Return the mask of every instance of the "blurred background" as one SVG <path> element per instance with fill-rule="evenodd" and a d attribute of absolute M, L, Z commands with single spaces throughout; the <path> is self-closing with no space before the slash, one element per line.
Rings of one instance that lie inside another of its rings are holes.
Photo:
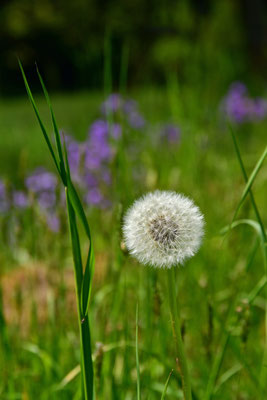
<path fill-rule="evenodd" d="M 112 76 L 115 88 L 119 87 L 121 60 L 124 54 L 128 59 L 128 83 L 130 87 L 149 85 L 164 85 L 167 73 L 174 72 L 178 73 L 180 81 L 184 84 L 198 85 L 202 82 L 202 88 L 212 87 L 221 90 L 233 80 L 245 80 L 249 82 L 253 79 L 253 83 L 259 90 L 265 77 L 267 58 L 266 42 L 267 38 L 267 6 L 265 0 L 215 0 L 168 0 L 159 2 L 135 0 L 129 1 L 107 0 L 103 1 L 79 0 L 72 2 L 45 0 L 41 2 L 26 0 L 2 0 L 0 12 L 1 27 L 0 70 L 0 93 L 7 96 L 24 94 L 24 87 L 18 71 L 17 56 L 22 62 L 27 73 L 32 73 L 36 61 L 45 77 L 50 90 L 69 91 L 80 89 L 103 89 L 104 55 L 106 38 L 110 38 L 112 49 Z"/>

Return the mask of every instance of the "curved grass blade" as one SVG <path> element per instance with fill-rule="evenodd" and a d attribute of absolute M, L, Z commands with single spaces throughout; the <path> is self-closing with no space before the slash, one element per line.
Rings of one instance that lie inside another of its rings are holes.
<path fill-rule="evenodd" d="M 244 189 L 243 195 L 248 190 L 250 195 L 251 200 L 257 219 L 259 223 L 264 241 L 266 242 L 267 237 L 265 231 L 264 226 L 257 207 L 251 188 L 253 182 L 252 180 L 250 184 L 250 180 L 248 178 L 242 158 L 234 132 L 230 124 L 229 123 L 229 127 L 233 141 L 238 160 L 242 171 L 245 182 L 247 182 L 248 189 Z M 265 157 L 267 153 L 267 146 L 261 158 L 263 157 L 262 162 L 263 162 Z M 261 159 L 260 159 L 258 163 L 255 168 L 256 168 L 259 163 L 260 163 Z M 252 173 L 251 177 L 254 174 Z"/>
<path fill-rule="evenodd" d="M 168 376 L 167 380 L 164 387 L 163 394 L 162 392 L 161 400 L 164 400 L 166 395 L 169 382 L 172 374 L 174 370 L 172 369 Z"/>
<path fill-rule="evenodd" d="M 215 388 L 214 393 L 217 393 L 220 388 L 230 379 L 235 375 L 240 372 L 243 368 L 244 367 L 240 364 L 236 364 L 231 368 L 229 369 L 223 374 L 221 376 L 218 380 L 218 383 L 216 387 Z"/>
<path fill-rule="evenodd" d="M 247 298 L 249 304 L 252 304 L 254 300 L 265 286 L 267 283 L 267 277 L 264 275 L 257 284 L 254 288 L 250 293 Z"/>
<path fill-rule="evenodd" d="M 52 157 L 58 171 L 61 177 L 61 172 L 59 166 L 58 161 L 56 158 L 51 142 L 45 128 L 43 123 L 42 122 L 38 109 L 35 102 L 31 91 L 26 77 L 21 63 L 19 59 L 18 61 L 19 65 L 22 75 L 26 89 L 27 93 L 34 110 L 36 116 L 38 121 L 44 137 L 47 144 Z"/>
<path fill-rule="evenodd" d="M 59 164 L 61 173 L 59 174 L 61 175 L 64 186 L 67 186 L 66 173 L 64 161 L 62 148 L 60 135 L 59 132 L 56 122 L 50 99 L 46 88 L 44 82 L 38 69 L 37 65 L 36 64 L 36 69 L 45 97 L 50 110 L 51 117 L 54 129 L 54 131 L 57 147 L 59 159 Z"/>
<path fill-rule="evenodd" d="M 251 174 L 247 181 L 247 183 L 244 189 L 240 200 L 234 214 L 233 221 L 234 221 L 242 205 L 248 194 L 261 167 L 264 161 L 267 154 L 267 145 L 259 160 L 258 161 Z"/>
<path fill-rule="evenodd" d="M 62 390 L 73 380 L 80 374 L 81 368 L 80 370 L 80 365 L 78 365 L 72 369 L 61 381 L 60 383 L 56 385 L 53 389 L 53 391 L 58 391 Z"/>
<path fill-rule="evenodd" d="M 229 231 L 229 228 L 233 229 L 234 228 L 240 225 L 245 224 L 250 226 L 256 231 L 257 235 L 259 235 L 261 238 L 261 229 L 260 225 L 256 221 L 249 219 L 240 219 L 240 220 L 233 221 L 231 225 L 225 226 L 225 227 L 221 229 L 220 234 L 223 235 Z"/>

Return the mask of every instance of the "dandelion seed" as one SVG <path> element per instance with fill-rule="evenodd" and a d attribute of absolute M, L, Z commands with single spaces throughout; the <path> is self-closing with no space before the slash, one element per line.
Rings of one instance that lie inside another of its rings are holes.
<path fill-rule="evenodd" d="M 135 202 L 125 215 L 123 229 L 125 243 L 130 253 L 142 263 L 151 265 L 155 267 L 171 268 L 172 266 L 183 263 L 186 259 L 194 255 L 200 247 L 203 231 L 204 222 L 203 217 L 198 208 L 191 200 L 183 195 L 169 191 L 155 191 L 146 195 Z"/>

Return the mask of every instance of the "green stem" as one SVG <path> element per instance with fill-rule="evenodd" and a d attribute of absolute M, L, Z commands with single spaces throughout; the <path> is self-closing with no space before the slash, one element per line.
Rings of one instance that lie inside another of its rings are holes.
<path fill-rule="evenodd" d="M 185 400 L 192 400 L 191 387 L 190 380 L 183 342 L 181 334 L 180 320 L 178 312 L 178 306 L 176 297 L 175 274 L 174 268 L 171 268 L 167 271 L 168 275 L 168 282 L 169 300 L 171 319 L 174 340 L 175 342 L 175 348 L 177 360 L 180 368 L 184 397 Z"/>
<path fill-rule="evenodd" d="M 82 399 L 89 400 L 93 400 L 93 366 L 91 354 L 91 342 L 89 321 L 88 316 L 88 312 L 86 315 L 82 315 L 81 304 L 81 299 L 82 291 L 81 291 L 83 275 L 82 266 L 82 261 L 80 247 L 80 243 L 75 214 L 74 210 L 70 202 L 68 193 L 66 192 L 67 207 L 68 213 L 70 230 L 71 236 L 73 256 L 76 294 L 79 327 L 80 337 L 81 359 L 82 392 Z"/>

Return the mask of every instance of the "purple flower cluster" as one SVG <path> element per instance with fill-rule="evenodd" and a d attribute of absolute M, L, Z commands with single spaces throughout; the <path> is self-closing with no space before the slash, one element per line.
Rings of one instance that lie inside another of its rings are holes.
<path fill-rule="evenodd" d="M 14 190 L 12 197 L 13 203 L 14 208 L 24 210 L 22 209 L 26 209 L 29 205 L 29 200 L 27 195 L 24 191 L 20 190 Z"/>
<path fill-rule="evenodd" d="M 161 134 L 161 138 L 171 144 L 175 144 L 179 142 L 181 133 L 180 129 L 177 125 L 168 123 L 170 124 L 166 124 L 162 127 Z"/>
<path fill-rule="evenodd" d="M 139 113 L 138 104 L 134 100 L 130 99 L 125 99 L 119 94 L 113 93 L 102 103 L 101 108 L 101 112 L 104 117 L 108 117 L 111 113 L 113 117 L 117 116 L 124 119 L 131 128 L 138 130 L 144 128 L 146 123 L 144 118 L 140 112 Z"/>
<path fill-rule="evenodd" d="M 55 175 L 48 171 L 43 168 L 37 168 L 34 172 L 25 179 L 25 185 L 28 190 L 29 194 L 33 196 L 37 203 L 41 213 L 43 214 L 50 229 L 56 232 L 59 230 L 59 221 L 56 212 L 57 199 L 56 192 L 58 181 Z"/>
<path fill-rule="evenodd" d="M 12 208 L 19 209 L 17 210 L 22 210 L 28 207 L 29 203 L 27 195 L 24 191 L 20 190 L 13 190 L 7 191 L 7 188 L 5 184 L 1 179 L 0 181 L 0 213 L 3 214 L 7 212 Z"/>
<path fill-rule="evenodd" d="M 251 98 L 246 87 L 243 83 L 239 82 L 234 82 L 230 87 L 228 92 L 222 102 L 221 108 L 224 113 L 228 116 L 231 121 L 241 124 L 247 122 L 257 122 L 262 120 L 266 117 L 267 113 L 267 101 L 262 98 Z"/>
<path fill-rule="evenodd" d="M 84 200 L 88 204 L 97 205 L 104 208 L 108 203 L 102 193 L 102 189 L 106 186 L 110 185 L 111 181 L 111 176 L 109 170 L 109 166 L 114 154 L 114 150 L 112 146 L 112 141 L 119 139 L 121 135 L 121 125 L 117 123 L 109 124 L 107 121 L 99 119 L 92 124 L 89 130 L 88 139 L 84 144 L 84 161 L 83 176 L 85 192 Z"/>
<path fill-rule="evenodd" d="M 116 153 L 116 144 L 120 139 L 122 135 L 122 126 L 124 127 L 126 135 L 131 129 L 138 130 L 145 126 L 145 120 L 138 110 L 138 106 L 135 101 L 128 99 L 124 99 L 121 95 L 114 93 L 109 96 L 104 102 L 101 107 L 102 118 L 94 121 L 89 129 L 88 136 L 84 142 L 79 142 L 69 135 L 61 132 L 62 139 L 65 142 L 72 179 L 79 189 L 84 199 L 85 203 L 91 206 L 102 208 L 110 206 L 109 193 L 109 189 L 112 182 L 110 167 Z M 59 231 L 60 227 L 60 221 L 58 217 L 58 207 L 65 207 L 65 192 L 60 190 L 57 177 L 52 173 L 41 167 L 40 167 L 27 176 L 24 182 L 25 190 L 13 190 L 8 193 L 4 182 L 0 181 L 0 213 L 4 213 L 13 208 L 17 210 L 23 210 L 35 204 L 38 208 L 41 216 L 45 219 L 48 227 L 55 232 Z M 175 140 L 176 134 L 175 132 L 168 131 L 167 135 L 170 137 L 170 141 Z"/>

